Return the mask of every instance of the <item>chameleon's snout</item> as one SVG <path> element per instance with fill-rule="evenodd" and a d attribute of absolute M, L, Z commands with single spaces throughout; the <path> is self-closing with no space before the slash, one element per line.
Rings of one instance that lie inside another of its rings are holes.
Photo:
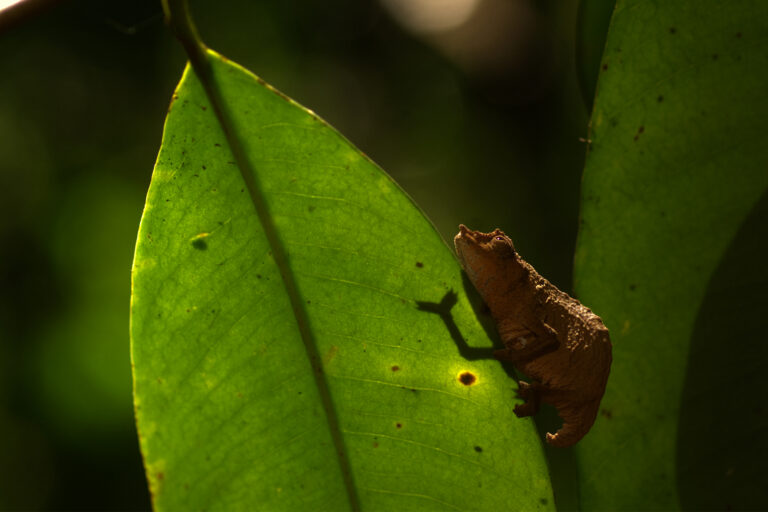
<path fill-rule="evenodd" d="M 455 236 L 454 240 L 454 244 L 457 245 L 458 250 L 458 243 L 466 243 L 470 242 L 475 243 L 477 242 L 476 237 L 477 232 L 474 231 L 468 228 L 463 224 L 459 224 L 459 233 Z"/>
<path fill-rule="evenodd" d="M 458 257 L 460 261 L 463 268 L 466 268 L 465 256 L 464 251 L 466 246 L 473 240 L 471 235 L 471 231 L 464 224 L 460 224 L 459 228 L 459 232 L 454 238 L 454 246 Z"/>

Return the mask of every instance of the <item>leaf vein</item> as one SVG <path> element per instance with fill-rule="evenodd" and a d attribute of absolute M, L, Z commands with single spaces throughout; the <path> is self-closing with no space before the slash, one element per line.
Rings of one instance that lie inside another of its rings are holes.
<path fill-rule="evenodd" d="M 415 493 L 410 493 L 393 491 L 382 489 L 378 489 L 363 487 L 363 491 L 364 490 L 377 493 L 397 495 L 400 496 L 413 497 L 425 499 L 439 503 L 453 509 L 458 510 L 465 510 L 451 504 L 433 497 L 425 494 Z"/>
<path fill-rule="evenodd" d="M 445 455 L 463 460 L 463 461 L 490 471 L 495 472 L 493 468 L 479 463 L 473 460 L 456 453 L 454 453 L 439 447 L 415 441 L 409 439 L 372 432 L 361 432 L 342 429 L 343 434 L 382 438 L 422 447 Z"/>
<path fill-rule="evenodd" d="M 463 396 L 443 390 L 439 389 L 425 387 L 421 387 L 403 384 L 399 384 L 383 381 L 372 379 L 367 379 L 355 377 L 339 375 L 335 375 L 332 377 L 339 379 L 356 381 L 382 385 L 406 389 L 410 389 L 418 391 L 429 391 L 446 395 L 463 400 L 467 401 L 479 407 L 483 406 L 475 401 Z"/>

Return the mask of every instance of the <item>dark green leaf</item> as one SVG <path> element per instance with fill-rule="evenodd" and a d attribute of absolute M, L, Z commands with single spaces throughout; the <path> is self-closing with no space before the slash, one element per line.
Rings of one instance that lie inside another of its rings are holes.
<path fill-rule="evenodd" d="M 591 433 L 578 447 L 582 509 L 750 509 L 766 503 L 765 484 L 745 492 L 745 481 L 766 481 L 764 420 L 754 421 L 749 399 L 759 390 L 755 370 L 766 363 L 765 332 L 744 328 L 750 322 L 729 326 L 728 321 L 764 316 L 765 301 L 753 300 L 765 273 L 751 274 L 748 267 L 740 268 L 741 281 L 732 281 L 747 293 L 731 294 L 730 302 L 710 297 L 723 289 L 724 262 L 745 262 L 743 251 L 757 231 L 737 233 L 750 214 L 760 216 L 764 208 L 753 210 L 768 186 L 768 148 L 764 126 L 768 111 L 765 92 L 768 88 L 768 3 L 757 1 L 731 3 L 619 1 L 611 22 L 592 120 L 591 147 L 584 174 L 582 220 L 575 267 L 576 287 L 580 298 L 602 316 L 613 333 L 614 361 L 601 415 Z M 726 304 L 737 313 L 717 310 L 716 304 Z M 739 407 L 723 407 L 723 401 L 739 403 Z M 764 239 L 755 245 L 765 250 Z"/>
<path fill-rule="evenodd" d="M 592 109 L 595 91 L 610 20 L 616 1 L 612 0 L 580 0 L 577 24 L 576 46 L 578 79 L 584 102 L 588 110 Z"/>

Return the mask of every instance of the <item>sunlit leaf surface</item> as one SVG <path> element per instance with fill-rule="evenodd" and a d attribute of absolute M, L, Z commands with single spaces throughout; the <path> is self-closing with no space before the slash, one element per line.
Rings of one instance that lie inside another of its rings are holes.
<path fill-rule="evenodd" d="M 217 118 L 195 74 L 188 68 L 173 98 L 142 221 L 133 269 L 132 336 L 136 408 L 140 440 L 155 507 L 159 510 L 203 509 L 376 510 L 513 510 L 552 509 L 553 501 L 540 441 L 530 420 L 518 420 L 513 413 L 515 384 L 489 353 L 492 344 L 465 295 L 458 263 L 429 222 L 391 179 L 328 125 L 234 64 L 212 53 L 213 77 L 234 120 L 232 136 L 240 140 L 288 260 L 283 270 L 295 279 L 298 294 L 292 303 L 262 224 Z"/>

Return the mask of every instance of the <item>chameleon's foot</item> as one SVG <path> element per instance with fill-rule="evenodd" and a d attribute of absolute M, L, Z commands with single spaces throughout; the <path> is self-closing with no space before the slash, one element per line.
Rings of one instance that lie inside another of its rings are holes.
<path fill-rule="evenodd" d="M 587 402 L 583 402 L 569 401 L 577 405 L 573 406 L 566 402 L 564 407 L 562 401 L 558 400 L 547 401 L 547 403 L 551 403 L 558 409 L 558 413 L 563 420 L 561 428 L 554 433 L 547 433 L 546 440 L 551 446 L 565 447 L 573 445 L 579 441 L 588 432 L 594 421 L 599 407 L 600 398 Z"/>
<path fill-rule="evenodd" d="M 581 439 L 586 432 L 576 432 L 571 429 L 567 429 L 567 432 L 562 429 L 554 434 L 550 433 L 546 433 L 546 442 L 552 446 L 563 447 L 572 446 Z"/>
<path fill-rule="evenodd" d="M 535 415 L 537 411 L 532 402 L 528 402 L 516 405 L 513 410 L 516 416 L 520 418 L 522 417 L 531 416 Z"/>
<path fill-rule="evenodd" d="M 524 381 L 518 381 L 518 388 L 516 391 L 516 396 L 524 400 L 527 400 L 531 393 L 532 388 L 530 384 Z"/>
<path fill-rule="evenodd" d="M 540 399 L 537 386 L 528 383 L 523 381 L 518 382 L 517 397 L 525 401 L 525 403 L 516 405 L 514 408 L 514 413 L 519 417 L 531 416 L 537 413 L 540 405 Z"/>
<path fill-rule="evenodd" d="M 546 442 L 552 446 L 565 447 L 573 445 L 577 442 L 584 436 L 591 426 L 591 422 L 585 422 L 583 414 L 585 408 L 589 408 L 591 404 L 582 404 L 582 408 L 573 410 L 569 409 L 558 409 L 559 414 L 563 419 L 563 424 L 554 434 L 550 433 L 546 433 Z M 600 402 L 595 402 L 596 407 Z"/>
<path fill-rule="evenodd" d="M 514 360 L 513 354 L 511 350 L 507 349 L 499 349 L 494 351 L 494 356 L 496 360 L 503 361 L 508 361 L 513 362 Z"/>

